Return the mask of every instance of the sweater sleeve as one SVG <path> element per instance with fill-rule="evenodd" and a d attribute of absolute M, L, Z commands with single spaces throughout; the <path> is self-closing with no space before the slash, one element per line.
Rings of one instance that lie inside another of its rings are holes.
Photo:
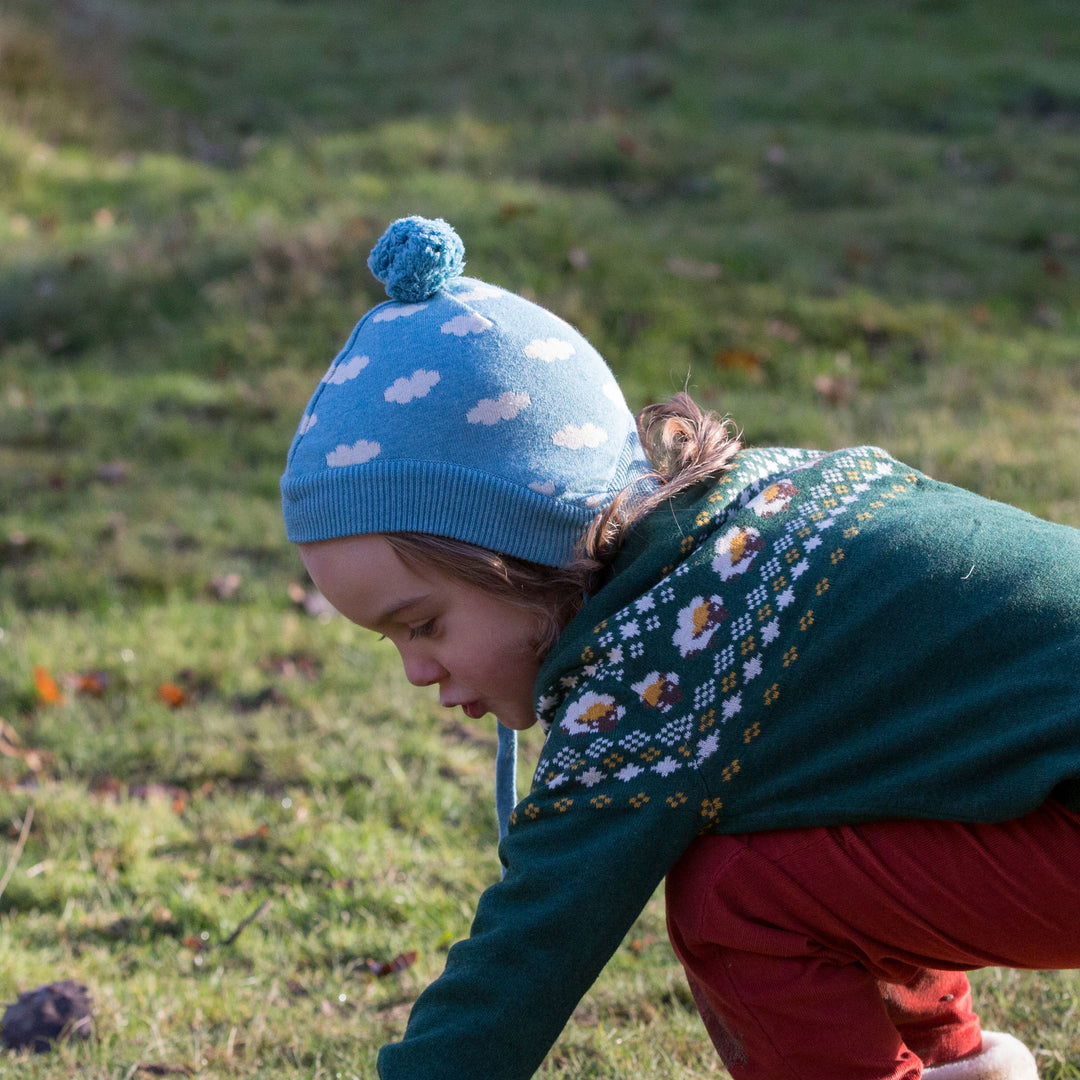
<path fill-rule="evenodd" d="M 602 784 L 591 786 L 577 778 L 553 787 L 538 784 L 515 811 L 515 820 L 500 850 L 507 874 L 481 896 L 470 937 L 451 948 L 444 972 L 416 1001 L 402 1042 L 384 1047 L 377 1062 L 381 1080 L 525 1080 L 533 1075 L 578 1003 L 614 952 L 672 863 L 700 829 L 698 779 L 689 777 L 694 793 L 674 806 L 659 798 L 637 803 L 606 796 Z"/>

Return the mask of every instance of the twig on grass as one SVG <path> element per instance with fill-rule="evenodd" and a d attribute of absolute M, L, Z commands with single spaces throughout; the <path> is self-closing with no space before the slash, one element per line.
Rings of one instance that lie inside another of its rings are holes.
<path fill-rule="evenodd" d="M 0 896 L 1 898 L 14 872 L 25 846 L 33 819 L 33 805 L 28 805 L 23 821 L 19 837 L 9 859 L 8 865 L 3 876 L 0 880 Z"/>
<path fill-rule="evenodd" d="M 232 945 L 240 935 L 249 925 L 263 914 L 270 904 L 270 900 L 266 899 L 255 910 L 242 921 L 228 938 L 224 940 L 223 945 L 228 946 Z"/>

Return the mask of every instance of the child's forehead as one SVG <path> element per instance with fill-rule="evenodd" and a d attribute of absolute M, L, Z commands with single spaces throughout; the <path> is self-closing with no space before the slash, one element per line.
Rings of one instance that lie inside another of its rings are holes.
<path fill-rule="evenodd" d="M 436 570 L 413 565 L 401 558 L 382 534 L 361 534 L 298 545 L 300 556 L 314 583 L 334 607 L 358 624 L 377 629 L 407 608 L 442 587 L 441 577 Z"/>

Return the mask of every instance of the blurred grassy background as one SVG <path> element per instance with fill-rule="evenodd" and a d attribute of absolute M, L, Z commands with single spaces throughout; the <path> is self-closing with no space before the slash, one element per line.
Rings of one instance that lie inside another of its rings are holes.
<path fill-rule="evenodd" d="M 132 1077 L 155 1063 L 207 1076 L 369 1076 L 378 1043 L 399 1031 L 409 1002 L 467 925 L 475 893 L 498 873 L 490 840 L 491 728 L 440 713 L 397 674 L 393 655 L 320 610 L 280 529 L 276 486 L 285 451 L 308 394 L 358 316 L 380 297 L 365 256 L 388 221 L 407 212 L 447 217 L 464 237 L 470 272 L 531 295 L 580 326 L 608 358 L 636 407 L 682 388 L 738 420 L 749 442 L 828 446 L 874 441 L 930 473 L 1080 526 L 1080 11 L 1072 0 L 973 0 L 570 2 L 348 3 L 343 0 L 9 0 L 0 12 L 0 751 L 0 870 L 14 868 L 0 899 L 0 1001 L 62 974 L 90 983 L 100 1011 L 95 1043 L 17 1065 L 24 1076 Z M 709 1076 L 719 1070 L 663 939 L 662 911 L 654 902 L 546 1065 L 547 1077 Z M 1037 1046 L 1045 1077 L 1080 1076 L 1076 977 L 986 972 L 979 979 L 988 1020 Z M 416 964 L 383 976 L 378 964 L 415 951 Z M 231 946 L 223 943 L 264 899 L 271 903 Z M 35 813 L 24 852 L 15 849 L 29 807 Z"/>

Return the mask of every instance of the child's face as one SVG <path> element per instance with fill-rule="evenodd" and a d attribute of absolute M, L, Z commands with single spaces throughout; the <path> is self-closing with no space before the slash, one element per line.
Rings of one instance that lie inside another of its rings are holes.
<path fill-rule="evenodd" d="M 493 712 L 506 727 L 522 730 L 534 724 L 533 687 L 541 662 L 534 645 L 539 630 L 537 616 L 493 597 L 478 588 L 432 570 L 421 571 L 402 561 L 382 535 L 364 535 L 301 545 L 300 556 L 318 589 L 337 610 L 355 623 L 389 638 L 399 651 L 408 680 L 416 686 L 438 685 L 440 703 L 447 707 L 460 706 L 472 720 Z"/>

